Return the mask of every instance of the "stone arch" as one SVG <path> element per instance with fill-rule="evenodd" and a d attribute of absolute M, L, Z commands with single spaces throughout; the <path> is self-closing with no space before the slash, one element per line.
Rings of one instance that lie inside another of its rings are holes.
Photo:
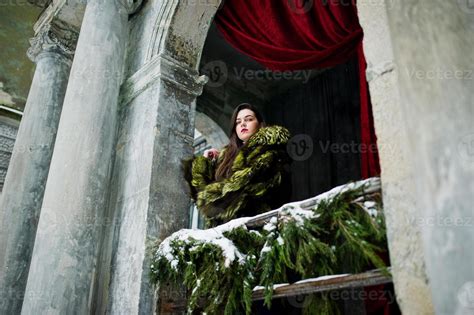
<path fill-rule="evenodd" d="M 218 9 L 223 1 L 219 0 L 208 0 L 204 1 L 196 0 L 189 0 L 185 1 L 171 0 L 160 1 L 156 0 L 151 0 L 146 3 L 139 13 L 134 15 L 131 21 L 131 37 L 136 39 L 135 44 L 143 49 L 131 49 L 129 55 L 128 76 L 131 76 L 145 65 L 153 61 L 158 55 L 168 55 L 191 70 L 197 70 L 198 68 L 204 43 L 213 18 Z"/>
<path fill-rule="evenodd" d="M 414 209 L 409 206 L 415 203 L 414 196 L 410 193 L 413 189 L 409 174 L 409 155 L 404 144 L 407 139 L 405 124 L 398 102 L 394 56 L 391 53 L 391 39 L 386 11 L 390 3 L 381 1 L 379 6 L 373 6 L 362 3 L 359 7 L 359 14 L 364 31 L 366 35 L 364 45 L 366 51 L 368 66 L 367 73 L 373 106 L 375 125 L 381 152 L 382 178 L 384 189 L 384 201 L 387 208 L 387 218 L 388 240 L 391 254 L 395 286 L 399 303 L 403 310 L 414 310 L 418 313 L 432 313 L 432 303 L 424 263 L 424 258 L 420 228 L 409 219 L 414 217 L 409 209 Z M 218 0 L 214 7 L 206 6 L 198 6 L 190 10 L 189 6 L 176 7 L 174 16 L 170 19 L 169 30 L 165 40 L 158 42 L 159 36 L 155 36 L 156 40 L 151 47 L 151 56 L 166 51 L 178 51 L 177 59 L 195 69 L 199 66 L 200 57 L 212 16 L 217 12 Z M 182 29 L 178 27 L 182 22 L 189 20 L 190 16 L 201 17 L 188 25 L 199 26 Z M 402 154 L 394 154 L 393 149 Z M 404 200 L 399 197 L 406 196 Z"/>
<path fill-rule="evenodd" d="M 127 77 L 122 94 L 122 104 L 125 108 L 124 117 L 140 117 L 144 120 L 147 114 L 137 109 L 148 95 L 159 104 L 147 113 L 152 114 L 158 110 L 166 115 L 177 115 L 180 111 L 186 115 L 180 123 L 188 125 L 181 130 L 166 128 L 160 120 L 153 126 L 155 135 L 147 141 L 149 145 L 174 147 L 171 156 L 191 154 L 194 126 L 200 115 L 195 110 L 196 98 L 202 91 L 205 80 L 199 76 L 198 70 L 203 48 L 212 20 L 222 1 L 217 0 L 199 1 L 186 1 L 170 0 L 166 1 L 150 0 L 131 20 L 131 45 L 142 49 L 131 49 L 128 60 Z M 395 286 L 402 311 L 412 310 L 417 313 L 430 313 L 432 307 L 425 269 L 420 229 L 413 220 L 414 216 L 410 211 L 413 207 L 414 201 L 408 161 L 409 157 L 405 145 L 407 136 L 403 130 L 405 125 L 399 107 L 399 97 L 396 83 L 397 75 L 391 50 L 391 42 L 385 5 L 382 0 L 380 6 L 359 6 L 359 16 L 366 35 L 364 46 L 368 63 L 368 77 L 372 99 L 376 131 L 380 146 L 384 200 L 387 211 L 388 241 L 391 253 Z M 117 302 L 117 309 L 145 312 L 152 309 L 153 293 L 141 276 L 143 284 L 138 288 L 134 282 L 133 296 L 128 299 L 134 300 L 132 308 L 122 303 L 123 297 L 119 292 L 127 286 L 121 284 L 111 290 Z M 153 200 L 153 191 L 139 201 L 143 204 L 148 202 L 149 212 L 143 219 L 148 226 L 147 217 L 157 216 L 161 226 L 151 233 L 160 237 L 183 226 L 182 222 L 177 224 L 167 224 L 164 220 L 170 218 L 169 214 L 163 217 L 147 199 Z M 158 137 L 164 133 L 171 134 L 181 141 L 179 149 Z M 144 156 L 148 157 L 147 163 L 160 164 L 157 152 L 148 151 Z M 127 136 L 136 133 L 136 126 L 131 122 L 122 132 Z M 143 264 L 147 261 L 141 251 L 134 259 Z M 125 189 L 122 193 L 126 197 L 139 192 L 137 188 L 129 192 Z M 154 171 L 152 166 L 151 183 L 160 182 Z M 123 168 L 127 174 L 132 167 L 129 159 Z M 153 85 L 162 92 L 151 93 Z M 119 248 L 131 248 L 125 241 Z M 130 230 L 123 230 L 121 234 L 126 235 Z M 164 108 L 165 104 L 173 109 Z M 118 168 L 124 166 L 118 162 Z M 119 218 L 126 222 L 128 218 Z"/>
<path fill-rule="evenodd" d="M 189 209 L 190 203 L 181 169 L 181 160 L 192 155 L 196 115 L 200 118 L 196 111 L 196 99 L 201 93 L 206 80 L 204 76 L 199 76 L 198 68 L 202 50 L 212 19 L 220 3 L 216 0 L 203 1 L 149 0 L 130 20 L 129 47 L 124 82 L 121 87 L 119 108 L 120 124 L 117 136 L 116 155 L 113 173 L 114 186 L 108 208 L 107 219 L 118 224 L 110 227 L 102 242 L 101 265 L 96 286 L 97 306 L 99 312 L 145 314 L 160 312 L 156 307 L 166 307 L 162 301 L 181 299 L 180 292 L 162 290 L 158 295 L 151 283 L 149 275 L 150 257 L 146 250 L 150 240 L 161 240 L 176 230 L 189 227 Z"/>
<path fill-rule="evenodd" d="M 163 82 L 169 82 L 186 92 L 187 97 L 179 94 L 174 97 L 162 95 L 157 98 L 158 103 L 186 103 L 190 105 L 188 134 L 189 150 L 191 146 L 191 131 L 199 120 L 200 114 L 195 111 L 196 99 L 205 81 L 199 77 L 198 69 L 205 41 L 213 18 L 221 4 L 220 0 L 194 1 L 192 5 L 187 1 L 169 0 L 165 1 L 151 0 L 145 4 L 141 11 L 132 18 L 131 38 L 140 49 L 131 50 L 128 62 L 128 74 L 129 78 L 125 84 L 132 86 L 131 96 L 123 95 L 123 106 L 137 106 L 134 97 L 143 93 L 159 76 Z M 395 286 L 402 308 L 408 309 L 420 304 L 419 300 L 429 298 L 423 267 L 416 269 L 423 261 L 419 231 L 413 226 L 403 227 L 403 221 L 398 219 L 410 217 L 405 208 L 411 201 L 400 202 L 399 183 L 407 181 L 396 176 L 395 169 L 404 160 L 394 161 L 392 154 L 384 149 L 392 147 L 385 144 L 381 149 L 381 162 L 383 171 L 384 199 L 386 206 L 391 210 L 387 218 L 389 245 L 393 257 L 412 257 L 407 263 L 393 258 Z M 369 64 L 368 75 L 374 107 L 374 117 L 379 143 L 401 146 L 402 137 L 393 142 L 392 134 L 395 130 L 388 128 L 394 124 L 387 124 L 387 115 L 399 115 L 395 103 L 388 108 L 382 108 L 382 99 L 386 94 L 376 81 L 384 73 L 391 73 L 392 57 L 382 61 L 376 58 L 377 53 L 373 54 L 367 39 L 372 35 L 381 33 L 375 29 L 378 24 L 366 22 L 363 26 L 366 34 L 366 50 Z M 363 20 L 367 16 L 372 18 L 379 9 L 386 9 L 373 7 L 358 8 Z M 148 302 L 140 304 L 140 309 L 150 309 L 145 304 L 152 304 L 150 294 L 145 292 L 142 285 L 140 299 Z M 388 21 L 383 21 L 386 31 L 383 35 L 389 46 Z M 401 230 L 408 241 L 397 241 L 396 236 Z M 413 290 L 407 290 L 414 282 L 418 295 L 413 294 Z M 169 232 L 178 228 L 177 224 L 173 228 L 167 227 Z M 145 76 L 146 83 L 140 83 Z M 389 215 L 396 212 L 398 217 Z M 402 117 L 396 116 L 399 123 Z M 128 309 L 122 305 L 120 309 Z M 420 312 L 425 313 L 422 306 Z M 415 274 L 415 281 L 411 278 Z M 376 42 L 370 39 L 370 43 Z M 124 94 L 128 92 L 126 87 Z"/>
<path fill-rule="evenodd" d="M 175 13 L 167 16 L 165 25 L 166 29 L 166 35 L 161 32 L 162 28 L 157 30 L 153 35 L 148 52 L 149 60 L 155 56 L 164 52 L 173 52 L 175 59 L 186 64 L 193 69 L 198 68 L 201 55 L 207 34 L 214 16 L 221 4 L 222 0 L 192 1 L 175 1 L 165 1 L 163 9 L 159 11 L 160 16 L 164 12 L 169 9 Z"/>
<path fill-rule="evenodd" d="M 219 125 L 207 115 L 203 113 L 197 111 L 195 121 L 195 130 L 197 131 L 206 139 L 209 146 L 217 148 L 221 148 L 228 143 L 229 138 Z"/>
<path fill-rule="evenodd" d="M 229 139 L 225 132 L 223 130 L 214 120 L 205 114 L 196 110 L 194 142 L 194 155 L 202 155 L 205 149 L 212 148 L 216 148 L 220 150 L 223 147 L 228 143 Z M 191 208 L 190 221 L 190 228 L 201 228 L 204 226 L 203 217 L 199 215 L 199 212 L 194 203 Z"/>

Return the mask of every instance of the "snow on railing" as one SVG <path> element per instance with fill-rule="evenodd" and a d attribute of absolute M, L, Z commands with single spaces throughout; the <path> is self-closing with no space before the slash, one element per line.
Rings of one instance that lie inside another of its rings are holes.
<path fill-rule="evenodd" d="M 240 227 L 246 227 L 247 229 L 260 227 L 271 224 L 281 213 L 289 214 L 294 217 L 315 215 L 311 210 L 323 201 L 329 201 L 342 193 L 350 191 L 360 191 L 353 202 L 356 203 L 364 209 L 372 216 L 376 216 L 376 210 L 373 201 L 365 201 L 367 196 L 380 193 L 381 189 L 380 177 L 371 178 L 338 186 L 328 191 L 316 196 L 302 201 L 298 201 L 285 204 L 279 208 L 268 212 L 251 217 L 238 218 L 216 227 L 205 230 L 196 230 L 186 229 L 178 231 L 162 242 L 159 249 L 164 253 L 170 251 L 169 243 L 173 240 L 178 239 L 184 240 L 190 237 L 196 240 L 200 240 L 214 243 L 222 247 L 225 255 L 229 259 L 228 263 L 237 258 L 241 258 L 238 250 L 232 246 L 222 241 L 225 240 L 224 233 Z M 361 287 L 371 285 L 388 283 L 392 281 L 390 276 L 385 272 L 377 269 L 358 274 L 346 274 L 325 276 L 312 279 L 305 279 L 292 284 L 274 284 L 274 298 L 319 292 L 354 287 Z M 252 300 L 259 300 L 264 298 L 264 288 L 258 286 L 253 289 Z"/>

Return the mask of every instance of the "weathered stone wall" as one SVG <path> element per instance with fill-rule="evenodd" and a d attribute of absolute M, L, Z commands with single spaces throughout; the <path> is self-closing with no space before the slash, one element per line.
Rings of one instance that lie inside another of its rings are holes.
<path fill-rule="evenodd" d="M 413 219 L 421 230 L 427 272 L 436 314 L 471 314 L 474 309 L 473 293 L 474 289 L 473 247 L 474 241 L 473 215 L 474 193 L 474 91 L 473 87 L 474 43 L 474 8 L 471 1 L 462 0 L 456 1 L 433 0 L 429 1 L 404 0 L 393 2 L 393 7 L 387 11 L 395 63 L 398 70 L 398 85 L 403 122 L 409 136 L 407 143 L 410 171 L 413 175 L 413 185 L 417 201 L 414 207 L 417 211 L 409 219 Z"/>
<path fill-rule="evenodd" d="M 194 2 L 150 0 L 129 21 L 121 10 L 120 20 L 112 20 L 102 11 L 90 11 L 83 42 L 66 102 L 66 116 L 62 117 L 59 146 L 48 181 L 45 216 L 41 220 L 27 292 L 28 298 L 42 292 L 46 298 L 40 301 L 28 300 L 23 313 L 38 311 L 80 311 L 102 313 L 150 314 L 156 311 L 156 293 L 148 278 L 149 253 L 147 249 L 149 242 L 158 240 L 189 224 L 186 186 L 180 172 L 180 158 L 192 155 L 193 136 L 196 106 L 225 130 L 233 107 L 244 100 L 257 104 L 265 98 L 260 90 L 248 90 L 244 82 L 229 78 L 225 85 L 204 93 L 196 103 L 206 81 L 197 70 L 207 62 L 202 53 L 207 32 L 220 1 Z M 438 314 L 467 314 L 472 307 L 473 273 L 472 231 L 473 177 L 473 128 L 472 83 L 473 13 L 467 1 L 379 1 L 360 2 L 359 13 L 366 35 L 364 43 L 369 64 L 368 75 L 372 96 L 376 131 L 379 139 L 389 243 L 398 298 L 404 314 L 429 314 L 433 312 L 431 295 Z M 99 82 L 97 76 L 78 77 L 86 64 L 113 77 Z M 97 147 L 86 156 L 72 144 L 78 131 L 89 147 Z M 98 36 L 114 35 L 117 40 L 109 51 L 102 51 L 103 41 Z M 126 57 L 124 83 L 117 91 L 122 78 L 121 62 Z M 162 292 L 160 299 L 179 297 L 172 292 Z M 79 104 L 84 96 L 92 101 Z M 128 52 L 123 53 L 128 39 Z M 55 286 L 46 286 L 52 280 Z"/>
<path fill-rule="evenodd" d="M 96 293 L 98 297 L 95 308 L 100 313 L 152 314 L 156 311 L 156 288 L 151 285 L 149 276 L 150 254 L 148 245 L 166 237 L 174 231 L 189 226 L 189 200 L 184 179 L 181 173 L 181 158 L 192 156 L 196 99 L 206 81 L 197 71 L 200 55 L 210 20 L 218 5 L 213 3 L 191 5 L 175 1 L 147 1 L 142 10 L 129 21 L 131 29 L 129 40 L 125 81 L 120 92 L 120 113 L 117 143 L 115 149 L 116 161 L 114 166 L 110 196 L 106 217 L 110 224 L 103 239 Z M 170 291 L 163 290 L 160 299 L 173 298 Z"/>
<path fill-rule="evenodd" d="M 87 5 L 68 81 L 59 123 L 42 205 L 25 293 L 25 298 L 21 310 L 23 314 L 42 313 L 92 313 L 93 285 L 96 274 L 100 237 L 103 231 L 104 219 L 110 188 L 110 180 L 114 159 L 114 146 L 116 137 L 119 88 L 122 82 L 128 30 L 128 15 L 133 12 L 135 2 L 90 0 Z"/>
<path fill-rule="evenodd" d="M 57 19 L 65 2 L 54 2 L 55 10 L 44 10 L 34 27 L 35 38 L 29 38 L 30 49 L 23 51 L 36 65 L 23 116 L 16 137 L 0 202 L 0 254 L 0 313 L 17 313 L 21 311 L 30 264 L 47 179 L 63 102 L 78 33 L 77 24 L 71 25 Z M 31 291 L 27 299 L 44 300 L 44 286 L 38 290 Z M 81 12 L 76 4 L 74 12 L 75 19 L 80 19 Z M 51 276 L 49 268 L 43 268 L 47 274 L 47 278 Z M 50 256 L 61 253 L 49 252 Z M 28 42 L 27 37 L 20 42 Z"/>
<path fill-rule="evenodd" d="M 424 259 L 420 229 L 415 220 L 419 213 L 416 205 L 417 197 L 414 191 L 414 179 L 416 175 L 410 167 L 412 155 L 408 146 L 409 135 L 406 129 L 405 119 L 402 114 L 399 94 L 398 75 L 400 69 L 396 67 L 393 53 L 392 40 L 389 30 L 386 10 L 392 10 L 392 2 L 380 0 L 371 2 L 361 2 L 358 6 L 359 18 L 365 34 L 363 43 L 367 62 L 367 77 L 369 84 L 382 173 L 383 195 L 384 208 L 386 219 L 390 255 L 397 300 L 404 314 L 429 314 L 433 313 L 429 288 L 425 270 Z"/>
<path fill-rule="evenodd" d="M 474 307 L 472 298 L 474 273 L 472 246 L 474 242 L 473 227 L 473 175 L 474 113 L 472 83 L 474 12 L 468 1 L 424 1 L 407 0 L 397 1 L 371 2 L 365 6 L 359 6 L 359 13 L 365 33 L 364 45 L 368 62 L 368 77 L 374 110 L 375 125 L 380 148 L 385 207 L 387 219 L 389 244 L 398 299 L 404 314 L 425 314 L 433 312 L 433 306 L 437 314 L 469 314 Z"/>
<path fill-rule="evenodd" d="M 4 117 L 0 117 L 0 197 L 1 195 L 1 190 L 2 190 L 11 156 L 16 136 L 18 131 L 19 121 Z"/>

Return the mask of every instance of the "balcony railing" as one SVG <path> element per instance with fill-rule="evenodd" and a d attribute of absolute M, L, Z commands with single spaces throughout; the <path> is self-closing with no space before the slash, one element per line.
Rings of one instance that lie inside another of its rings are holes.
<path fill-rule="evenodd" d="M 349 193 L 351 199 L 349 203 L 362 209 L 373 219 L 381 215 L 377 213 L 373 200 L 377 199 L 381 200 L 381 185 L 379 177 L 368 179 L 339 186 L 315 197 L 305 200 L 286 204 L 279 208 L 253 217 L 239 218 L 211 229 L 205 230 L 180 230 L 169 237 L 161 243 L 155 253 L 154 265 L 151 271 L 155 273 L 155 281 L 162 276 L 161 272 L 167 272 L 166 268 L 178 270 L 180 262 L 172 257 L 170 249 L 173 242 L 181 241 L 183 253 L 205 242 L 216 244 L 213 240 L 222 241 L 227 233 L 239 228 L 243 228 L 248 231 L 262 229 L 268 229 L 268 226 L 280 219 L 290 216 L 314 217 L 314 211 L 321 204 L 327 203 L 344 194 Z M 290 284 L 286 283 L 273 284 L 272 299 L 276 298 L 306 295 L 321 292 L 390 283 L 392 281 L 387 268 L 372 270 L 354 274 L 332 274 L 309 279 L 305 279 Z M 257 286 L 252 289 L 251 300 L 256 301 L 266 299 L 269 287 Z M 163 308 L 169 310 L 178 310 L 183 308 L 186 303 L 182 301 L 161 301 Z M 243 259 L 236 248 L 235 260 Z M 186 247 L 187 240 L 191 240 L 192 244 Z M 227 261 L 228 268 L 234 261 Z M 200 279 L 194 284 L 199 287 Z M 195 305 L 200 304 L 195 300 Z M 357 224 L 356 221 L 350 224 Z"/>

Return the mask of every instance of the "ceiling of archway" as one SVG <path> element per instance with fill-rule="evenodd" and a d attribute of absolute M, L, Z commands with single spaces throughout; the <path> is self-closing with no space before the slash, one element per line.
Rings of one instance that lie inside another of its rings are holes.
<path fill-rule="evenodd" d="M 228 43 L 218 30 L 214 22 L 210 27 L 203 50 L 200 68 L 201 73 L 207 74 L 205 70 L 206 64 L 213 63 L 217 61 L 224 62 L 228 76 L 233 76 L 233 80 L 245 81 L 248 83 L 257 85 L 262 89 L 266 90 L 270 94 L 290 88 L 301 83 L 301 79 L 277 79 L 277 76 L 270 74 L 268 70 L 257 62 L 246 55 L 240 52 Z M 301 70 L 308 80 L 319 74 L 325 70 L 318 69 L 308 70 Z M 245 73 L 256 79 L 247 79 Z M 256 78 L 258 71 L 263 77 Z M 297 78 L 297 76 L 292 77 Z"/>

